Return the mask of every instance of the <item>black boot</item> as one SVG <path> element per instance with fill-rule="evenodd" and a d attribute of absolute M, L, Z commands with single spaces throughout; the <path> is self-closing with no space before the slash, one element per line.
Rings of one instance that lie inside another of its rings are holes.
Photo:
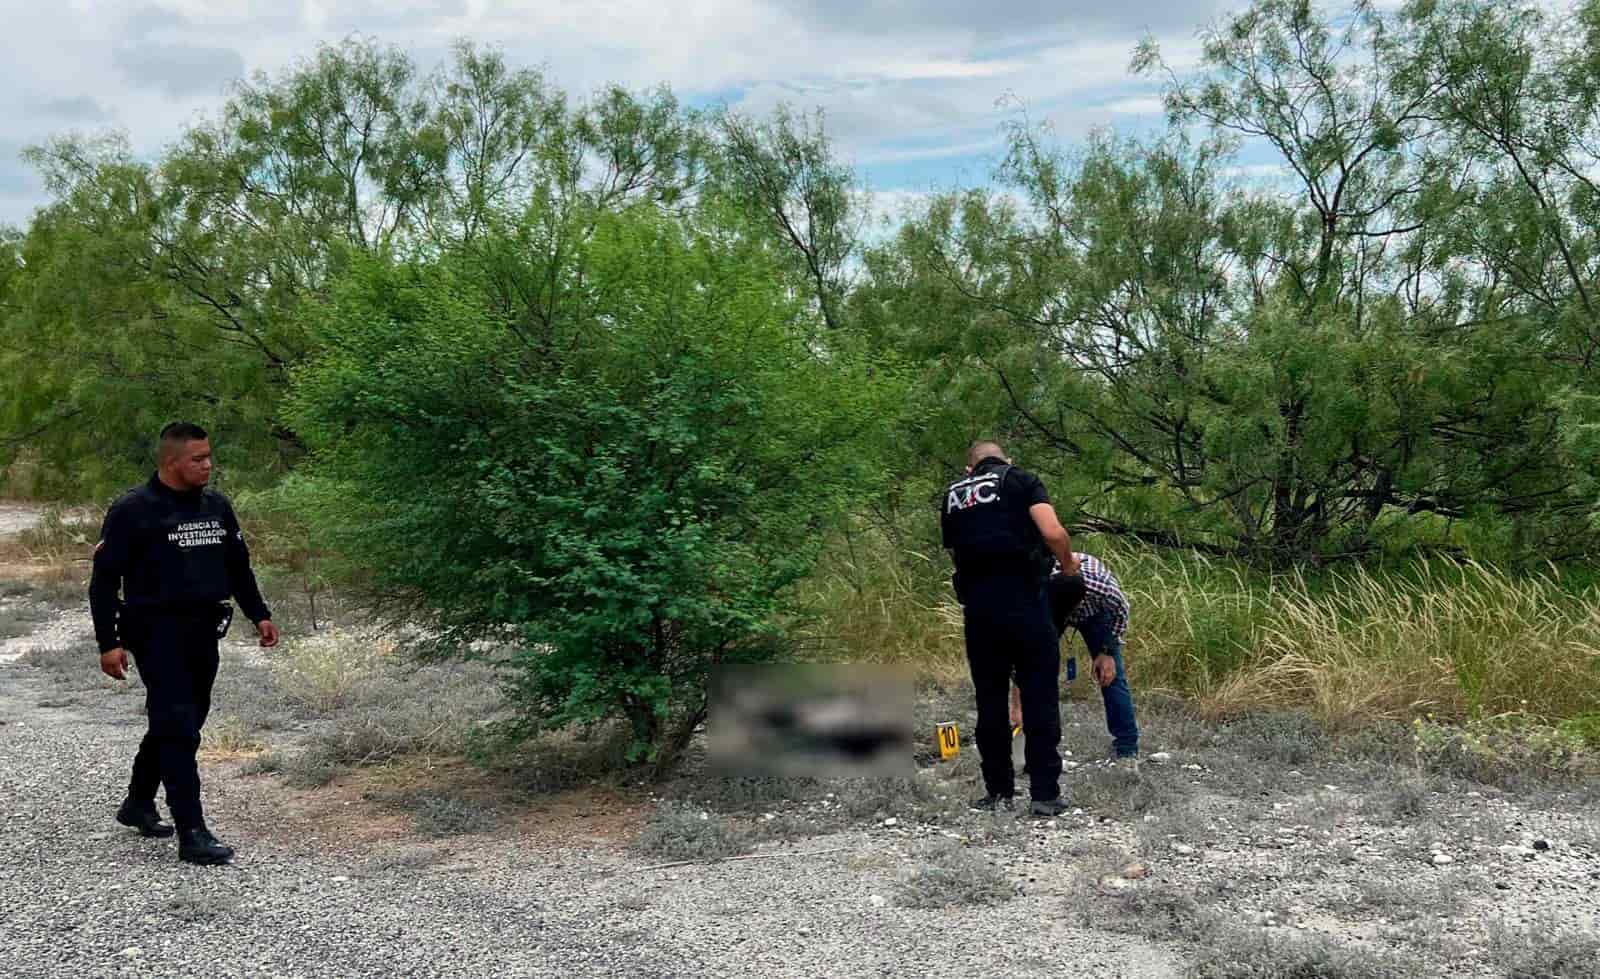
<path fill-rule="evenodd" d="M 125 799 L 117 811 L 115 819 L 119 824 L 137 829 L 142 837 L 167 837 L 173 835 L 174 829 L 172 825 L 162 822 L 153 802 L 139 803 L 130 797 Z"/>
<path fill-rule="evenodd" d="M 231 848 L 219 842 L 206 827 L 202 826 L 197 828 L 184 830 L 179 833 L 179 854 L 180 860 L 191 863 L 205 865 L 223 864 L 229 862 L 235 853 Z"/>
<path fill-rule="evenodd" d="M 1032 801 L 1030 809 L 1031 814 L 1036 816 L 1053 817 L 1059 815 L 1067 810 L 1068 804 L 1062 799 L 1058 797 L 1053 799 Z"/>
<path fill-rule="evenodd" d="M 970 808 L 977 811 L 1009 811 L 1013 809 L 1014 803 L 1014 797 L 1010 795 L 1000 795 L 991 793 L 970 802 Z"/>

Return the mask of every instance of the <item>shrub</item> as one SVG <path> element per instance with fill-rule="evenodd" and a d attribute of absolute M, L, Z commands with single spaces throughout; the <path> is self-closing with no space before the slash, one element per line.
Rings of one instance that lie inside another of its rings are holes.
<path fill-rule="evenodd" d="M 1400 960 L 1359 949 L 1339 947 L 1331 939 L 1318 935 L 1282 936 L 1268 932 L 1248 931 L 1238 928 L 1225 928 L 1225 935 L 1210 934 L 1211 945 L 1200 953 L 1189 974 L 1194 979 L 1403 979 L 1432 973 L 1418 963 Z"/>
<path fill-rule="evenodd" d="M 326 714 L 348 703 L 358 685 L 371 679 L 377 672 L 383 660 L 394 648 L 393 641 L 373 635 L 340 630 L 288 638 L 273 659 L 274 678 L 283 695 L 304 710 L 317 714 Z"/>
<path fill-rule="evenodd" d="M 918 863 L 898 876 L 895 887 L 897 904 L 914 908 L 940 908 L 958 906 L 999 904 L 1009 900 L 1015 895 L 1015 888 L 1005 873 L 981 857 L 951 840 L 941 838 L 922 847 L 917 856 Z"/>
<path fill-rule="evenodd" d="M 424 794 L 414 799 L 411 804 L 414 828 L 424 835 L 437 838 L 481 833 L 492 829 L 495 824 L 494 814 L 479 804 L 462 798 L 433 794 Z"/>
<path fill-rule="evenodd" d="M 773 658 L 788 588 L 813 567 L 826 529 L 884 478 L 871 450 L 900 399 L 897 375 L 868 363 L 838 339 L 813 335 L 773 256 L 736 237 L 704 233 L 642 210 L 574 215 L 571 228 L 549 215 L 565 239 L 560 269 L 530 265 L 551 250 L 494 233 L 467 249 L 399 265 L 357 262 L 305 325 L 326 342 L 325 353 L 298 377 L 289 415 L 314 452 L 302 498 L 328 543 L 394 609 L 435 625 L 441 650 L 466 651 L 477 639 L 515 645 L 505 667 L 512 701 L 533 730 L 616 717 L 631 724 L 633 758 L 674 761 L 705 713 L 706 677 L 713 663 Z M 519 283 L 558 283 L 533 312 L 519 306 Z"/>
<path fill-rule="evenodd" d="M 1419 718 L 1412 724 L 1417 762 L 1426 771 L 1509 789 L 1514 789 L 1555 779 L 1559 780 L 1593 771 L 1598 759 L 1588 751 L 1582 739 L 1521 714 L 1508 714 L 1490 718 L 1475 719 L 1461 725 L 1440 724 L 1429 718 Z"/>
<path fill-rule="evenodd" d="M 749 835 L 731 824 L 719 814 L 673 803 L 662 803 L 634 842 L 634 849 L 641 854 L 670 861 L 683 860 L 711 860 L 739 854 L 747 850 L 750 842 Z"/>
<path fill-rule="evenodd" d="M 1501 927 L 1491 931 L 1490 955 L 1505 969 L 1506 979 L 1600 979 L 1600 935 L 1563 929 L 1520 931 Z"/>

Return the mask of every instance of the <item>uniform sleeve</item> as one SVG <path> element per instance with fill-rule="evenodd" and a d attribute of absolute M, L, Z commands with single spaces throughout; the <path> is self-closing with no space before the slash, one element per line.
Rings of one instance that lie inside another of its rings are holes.
<path fill-rule="evenodd" d="M 230 591 L 249 621 L 256 623 L 271 618 L 271 612 L 261 594 L 250 564 L 249 552 L 236 516 L 230 504 L 225 504 L 225 528 L 227 535 L 225 546 L 225 559 Z"/>
<path fill-rule="evenodd" d="M 1013 469 L 1010 474 L 1020 489 L 1026 509 L 1041 503 L 1050 505 L 1051 501 L 1042 481 L 1034 474 L 1018 469 Z"/>
<path fill-rule="evenodd" d="M 122 646 L 119 617 L 119 596 L 129 562 L 131 545 L 132 523 L 129 504 L 120 500 L 108 510 L 103 522 L 99 539 L 94 550 L 88 597 L 96 641 L 101 653 Z"/>

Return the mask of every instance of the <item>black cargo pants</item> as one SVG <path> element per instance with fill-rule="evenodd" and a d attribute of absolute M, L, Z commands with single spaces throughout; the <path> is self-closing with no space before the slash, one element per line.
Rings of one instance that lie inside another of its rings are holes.
<path fill-rule="evenodd" d="M 192 613 L 143 615 L 131 630 L 130 649 L 146 692 L 148 729 L 135 756 L 128 796 L 138 802 L 153 802 L 159 785 L 165 785 L 167 803 L 175 825 L 179 831 L 204 826 L 196 755 L 200 745 L 202 728 L 209 713 L 212 689 L 219 663 L 217 627 L 220 620 L 214 610 L 200 610 Z"/>
<path fill-rule="evenodd" d="M 1009 692 L 1013 676 L 1017 681 L 1024 714 L 1025 758 L 1033 800 L 1042 801 L 1058 798 L 1062 763 L 1058 748 L 1061 737 L 1058 676 L 1060 659 L 1058 635 L 1053 628 L 1041 581 L 1032 578 L 996 576 L 961 583 L 967 654 L 976 693 L 978 719 L 975 734 L 986 791 L 992 795 L 1013 796 L 1016 783 L 1010 749 Z"/>

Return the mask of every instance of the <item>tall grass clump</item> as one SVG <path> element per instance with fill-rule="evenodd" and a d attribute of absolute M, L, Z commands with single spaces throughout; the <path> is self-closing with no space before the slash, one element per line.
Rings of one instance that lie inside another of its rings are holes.
<path fill-rule="evenodd" d="M 1600 699 L 1600 595 L 1594 588 L 1573 596 L 1552 575 L 1512 576 L 1480 564 L 1449 565 L 1421 563 L 1409 575 L 1390 575 L 1357 569 L 1334 572 L 1317 584 L 1296 575 L 1275 591 L 1246 661 L 1209 694 L 1216 707 L 1228 710 L 1305 705 L 1324 720 L 1337 723 L 1375 717 L 1401 718 L 1427 712 L 1450 719 L 1515 714 L 1560 718 L 1592 711 Z"/>
<path fill-rule="evenodd" d="M 1220 558 L 1134 547 L 1103 538 L 1082 538 L 1077 549 L 1102 557 L 1117 576 L 1133 607 L 1125 652 L 1131 682 L 1143 692 L 1162 691 L 1184 697 L 1206 718 L 1217 719 L 1267 710 L 1298 709 L 1337 729 L 1373 719 L 1407 721 L 1430 714 L 1441 721 L 1514 716 L 1535 724 L 1566 719 L 1580 727 L 1600 713 L 1600 586 L 1558 573 L 1510 574 L 1480 563 L 1419 560 L 1391 570 L 1353 565 L 1322 571 L 1269 572 Z M 864 535 L 838 547 L 822 572 L 802 586 L 817 619 L 803 628 L 808 639 L 831 659 L 912 662 L 935 678 L 965 676 L 960 607 L 953 600 L 944 562 L 901 554 L 881 536 Z M 1082 642 L 1069 630 L 1063 652 L 1083 654 Z"/>
<path fill-rule="evenodd" d="M 853 534 L 834 543 L 816 573 L 798 585 L 798 604 L 806 614 L 795 630 L 801 657 L 825 662 L 913 662 L 937 679 L 956 680 L 966 675 L 961 610 L 950 587 L 948 563 L 897 545 L 872 532 Z"/>

